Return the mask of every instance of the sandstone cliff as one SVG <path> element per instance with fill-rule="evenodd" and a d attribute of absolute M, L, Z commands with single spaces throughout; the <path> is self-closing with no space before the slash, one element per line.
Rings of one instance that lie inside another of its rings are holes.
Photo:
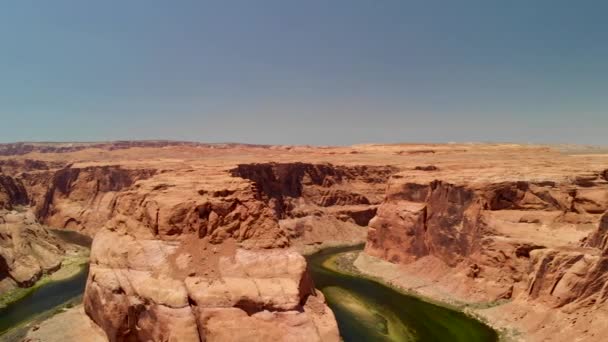
<path fill-rule="evenodd" d="M 0 206 L 20 210 L 31 208 L 43 224 L 95 235 L 84 305 L 86 312 L 111 340 L 335 340 L 339 338 L 333 315 L 308 277 L 305 260 L 293 251 L 295 246 L 329 242 L 352 243 L 367 238 L 366 252 L 398 265 L 400 273 L 412 275 L 421 289 L 441 289 L 439 299 L 454 299 L 491 306 L 486 316 L 493 324 L 517 328 L 529 340 L 575 336 L 592 340 L 604 332 L 602 324 L 590 324 L 590 317 L 604 317 L 606 228 L 605 220 L 608 156 L 594 150 L 592 154 L 567 154 L 548 146 L 457 144 L 443 145 L 364 145 L 345 147 L 218 145 L 158 141 L 79 144 L 13 144 L 0 146 L 0 166 L 4 177 L 0 184 Z"/>
<path fill-rule="evenodd" d="M 16 287 L 30 287 L 45 274 L 53 272 L 60 267 L 65 250 L 62 242 L 37 223 L 33 213 L 0 210 L 0 295 Z"/>
<path fill-rule="evenodd" d="M 48 225 L 97 235 L 92 248 L 90 274 L 85 296 L 85 311 L 105 332 L 110 340 L 200 340 L 338 340 L 335 318 L 308 276 L 305 260 L 298 253 L 284 249 L 296 241 L 300 243 L 323 242 L 332 237 L 338 241 L 361 240 L 365 235 L 365 229 L 383 195 L 385 180 L 396 170 L 390 167 L 336 166 L 329 164 L 285 163 L 243 164 L 231 169 L 185 168 L 181 166 L 160 171 L 154 168 L 95 165 L 86 166 L 43 162 L 19 162 L 10 160 L 4 163 L 13 175 L 10 185 L 11 203 L 35 207 L 38 219 Z"/>
<path fill-rule="evenodd" d="M 547 314 L 555 307 L 566 313 L 581 313 L 590 309 L 608 312 L 606 301 L 608 280 L 605 275 L 607 262 L 606 240 L 607 222 L 606 214 L 602 215 L 608 208 L 608 185 L 601 170 L 577 175 L 534 179 L 523 177 L 519 180 L 506 176 L 485 175 L 465 181 L 442 173 L 431 175 L 419 172 L 400 173 L 391 179 L 384 202 L 378 208 L 377 215 L 370 223 L 365 253 L 403 266 L 403 272 L 427 280 L 418 285 L 433 287 L 460 300 L 470 302 L 492 302 L 512 299 L 514 303 L 538 303 Z M 555 329 L 561 323 L 552 322 L 547 315 L 546 327 L 534 327 L 536 336 L 551 336 L 556 332 L 538 333 L 544 329 Z M 586 324 L 580 324 L 579 333 L 588 328 Z"/>
<path fill-rule="evenodd" d="M 64 251 L 61 243 L 40 225 L 31 211 L 22 208 L 29 203 L 28 194 L 21 180 L 0 173 L 0 294 L 17 287 L 27 287 L 32 285 L 44 274 L 59 268 Z"/>
<path fill-rule="evenodd" d="M 259 198 L 256 189 L 243 179 L 218 174 L 216 180 L 203 170 L 164 172 L 139 182 L 118 194 L 112 209 L 112 217 L 97 234 L 92 247 L 90 273 L 84 299 L 85 311 L 104 330 L 111 341 L 139 340 L 212 341 L 265 341 L 273 339 L 287 341 L 337 341 L 339 337 L 335 320 L 331 312 L 309 278 L 304 258 L 295 252 L 284 249 L 290 243 L 285 231 L 280 227 L 275 211 Z"/>
<path fill-rule="evenodd" d="M 155 170 L 143 169 L 124 169 L 119 166 L 97 166 L 80 168 L 68 166 L 55 171 L 42 174 L 37 177 L 25 175 L 26 182 L 32 187 L 40 183 L 44 192 L 44 196 L 38 196 L 38 202 L 32 203 L 36 206 L 38 219 L 50 226 L 80 231 L 92 235 L 111 217 L 116 194 L 134 184 L 137 180 L 147 178 L 154 174 Z"/>
<path fill-rule="evenodd" d="M 23 184 L 20 180 L 14 178 L 0 173 L 0 209 L 7 209 L 11 210 L 14 206 L 25 205 L 29 203 L 27 192 Z"/>
<path fill-rule="evenodd" d="M 251 180 L 254 186 L 256 198 L 268 204 L 280 221 L 281 226 L 287 231 L 291 240 L 296 244 L 313 244 L 331 241 L 338 242 L 359 242 L 365 239 L 367 225 L 376 212 L 377 205 L 382 201 L 387 180 L 397 169 L 391 166 L 349 166 L 295 162 L 296 163 L 266 163 L 242 164 L 230 171 L 232 175 Z"/>

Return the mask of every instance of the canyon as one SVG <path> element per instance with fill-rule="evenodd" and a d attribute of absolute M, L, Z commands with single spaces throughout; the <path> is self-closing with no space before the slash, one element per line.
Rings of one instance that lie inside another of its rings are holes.
<path fill-rule="evenodd" d="M 94 238 L 90 256 L 90 269 L 79 319 L 110 341 L 340 341 L 337 322 L 322 293 L 316 289 L 302 252 L 333 246 L 366 243 L 354 264 L 362 272 L 426 298 L 462 306 L 497 329 L 514 332 L 509 337 L 525 341 L 600 340 L 608 331 L 601 320 L 608 315 L 608 280 L 606 274 L 608 248 L 608 151 L 589 147 L 504 144 L 376 144 L 341 147 L 277 146 L 146 141 L 141 142 L 0 144 L 0 293 L 34 285 L 42 276 L 56 271 L 71 248 L 49 233 L 48 227 L 79 232 Z"/>

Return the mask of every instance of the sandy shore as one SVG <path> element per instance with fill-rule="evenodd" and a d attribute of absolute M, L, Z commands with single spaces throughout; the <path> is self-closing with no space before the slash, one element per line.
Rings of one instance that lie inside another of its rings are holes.
<path fill-rule="evenodd" d="M 65 310 L 44 321 L 39 324 L 33 326 L 27 333 L 23 341 L 36 342 L 78 342 L 82 341 L 93 342 L 104 342 L 108 341 L 104 332 L 96 325 L 95 325 L 85 313 L 82 304 Z"/>
<path fill-rule="evenodd" d="M 515 342 L 552 341 L 605 341 L 605 339 L 591 331 L 602 331 L 606 315 L 600 312 L 587 313 L 584 309 L 576 313 L 568 313 L 550 308 L 546 306 L 516 299 L 507 301 L 485 302 L 476 302 L 468 301 L 464 298 L 458 298 L 449 292 L 440 277 L 430 276 L 428 280 L 420 276 L 420 271 L 416 274 L 408 273 L 404 266 L 390 263 L 360 252 L 353 264 L 357 271 L 376 280 L 412 295 L 420 297 L 431 302 L 456 308 L 486 323 L 499 332 L 501 341 Z"/>
<path fill-rule="evenodd" d="M 406 273 L 400 265 L 394 264 L 378 258 L 373 257 L 361 252 L 358 255 L 353 264 L 357 271 L 363 274 L 411 295 L 419 297 L 427 301 L 440 305 L 460 310 L 473 317 L 487 324 L 499 332 L 500 340 L 509 342 L 524 341 L 521 337 L 521 333 L 513 326 L 497 320 L 491 315 L 486 314 L 486 310 L 505 304 L 504 302 L 469 302 L 462 298 L 456 298 L 449 292 L 443 289 L 438 282 L 431 282 L 416 276 Z"/>
<path fill-rule="evenodd" d="M 6 292 L 0 296 L 0 308 L 3 308 L 16 302 L 23 298 L 37 289 L 53 281 L 58 281 L 70 278 L 78 274 L 84 266 L 88 263 L 89 255 L 89 250 L 85 248 L 78 248 L 65 256 L 59 269 L 52 273 L 43 275 L 33 286 L 26 288 L 15 288 Z"/>

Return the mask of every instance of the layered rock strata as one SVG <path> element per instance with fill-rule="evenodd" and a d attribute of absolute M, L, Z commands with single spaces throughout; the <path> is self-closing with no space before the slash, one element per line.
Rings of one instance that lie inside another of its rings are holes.
<path fill-rule="evenodd" d="M 202 171 L 191 171 L 186 179 L 182 173 L 166 173 L 141 181 L 117 195 L 112 217 L 97 234 L 92 247 L 90 273 L 84 299 L 85 312 L 104 330 L 111 341 L 145 340 L 206 341 L 266 341 L 272 339 L 287 341 L 337 341 L 339 337 L 334 316 L 309 278 L 304 257 L 286 249 L 290 243 L 287 234 L 279 225 L 275 212 L 257 197 L 256 191 L 249 182 L 236 178 L 228 188 L 210 181 Z"/>
<path fill-rule="evenodd" d="M 0 210 L 0 295 L 17 287 L 30 287 L 44 275 L 59 269 L 65 252 L 65 248 L 63 243 L 39 224 L 32 212 L 23 212 Z"/>
<path fill-rule="evenodd" d="M 40 220 L 51 226 L 79 231 L 93 235 L 112 215 L 116 194 L 134 184 L 137 180 L 147 178 L 154 174 L 156 170 L 144 169 L 124 169 L 118 166 L 81 167 L 66 167 L 54 172 L 47 187 L 42 201 L 37 204 L 37 215 Z"/>
<path fill-rule="evenodd" d="M 0 295 L 17 287 L 28 287 L 34 284 L 44 274 L 57 270 L 60 266 L 64 252 L 63 244 L 38 223 L 33 212 L 24 208 L 29 202 L 27 191 L 21 180 L 0 173 Z"/>
<path fill-rule="evenodd" d="M 376 213 L 377 206 L 382 200 L 387 179 L 398 169 L 391 166 L 346 166 L 327 164 L 297 163 L 266 163 L 242 164 L 231 170 L 231 174 L 252 181 L 256 198 L 268 204 L 280 221 L 281 226 L 287 231 L 291 240 L 297 244 L 312 244 L 332 241 L 346 243 L 363 242 L 366 234 L 365 228 Z"/>
<path fill-rule="evenodd" d="M 606 274 L 606 242 L 608 198 L 608 184 L 601 171 L 565 177 L 515 180 L 507 176 L 482 177 L 465 181 L 443 174 L 432 176 L 416 172 L 398 174 L 390 181 L 385 201 L 378 208 L 377 215 L 370 223 L 365 253 L 403 266 L 403 273 L 426 279 L 419 286 L 432 287 L 463 301 L 498 303 L 502 300 L 512 300 L 516 303 L 537 303 L 547 314 L 546 326 L 529 328 L 540 339 L 555 335 L 555 331 L 541 332 L 562 323 L 551 322 L 549 312 L 557 309 L 565 313 L 579 313 L 588 311 L 605 312 L 608 281 Z M 587 329 L 582 323 L 579 330 Z"/>
<path fill-rule="evenodd" d="M 608 155 L 600 149 L 502 144 L 363 145 L 347 147 L 220 145 L 156 141 L 148 142 L 71 143 L 61 144 L 27 143 L 0 145 L 0 169 L 4 178 L 0 190 L 0 205 L 16 212 L 33 210 L 41 223 L 95 235 L 90 276 L 85 295 L 85 310 L 111 340 L 330 340 L 338 338 L 334 318 L 309 279 L 304 260 L 292 251 L 294 246 L 327 242 L 350 243 L 365 239 L 367 225 L 371 226 L 366 252 L 393 263 L 417 280 L 419 290 L 442 289 L 440 299 L 455 299 L 490 306 L 485 317 L 494 324 L 518 328 L 528 340 L 559 337 L 592 339 L 602 334 L 604 326 L 588 322 L 590 317 L 604 317 L 603 255 L 605 247 L 605 225 L 599 220 L 606 208 L 605 195 Z"/>

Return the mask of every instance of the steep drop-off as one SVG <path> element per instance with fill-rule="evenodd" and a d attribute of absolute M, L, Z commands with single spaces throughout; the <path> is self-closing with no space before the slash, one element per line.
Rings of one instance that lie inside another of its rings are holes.
<path fill-rule="evenodd" d="M 17 287 L 30 287 L 45 274 L 53 272 L 59 268 L 65 251 L 63 243 L 36 222 L 34 215 L 30 212 L 0 211 L 0 295 Z"/>
<path fill-rule="evenodd" d="M 385 200 L 378 209 L 377 216 L 371 221 L 365 253 L 404 266 L 402 273 L 427 280 L 416 286 L 434 288 L 436 293 L 449 293 L 460 300 L 471 302 L 492 302 L 511 299 L 515 303 L 537 303 L 547 318 L 546 327 L 523 327 L 538 339 L 554 337 L 560 322 L 551 322 L 550 313 L 557 308 L 567 313 L 579 313 L 591 311 L 606 312 L 606 285 L 606 216 L 600 217 L 608 208 L 608 185 L 601 172 L 593 172 L 589 174 L 557 179 L 515 181 L 495 176 L 496 181 L 481 181 L 460 182 L 449 176 L 444 176 L 447 180 L 417 173 L 396 175 L 390 182 Z M 590 326 L 580 318 L 573 330 L 581 333 Z"/>
<path fill-rule="evenodd" d="M 346 166 L 327 164 L 297 163 L 268 163 L 242 164 L 230 171 L 232 175 L 247 179 L 253 182 L 256 198 L 268 204 L 280 221 L 281 226 L 287 231 L 291 240 L 296 244 L 311 244 L 327 242 L 355 242 L 364 240 L 369 221 L 376 213 L 377 205 L 382 201 L 387 179 L 398 169 L 390 166 Z"/>
<path fill-rule="evenodd" d="M 20 180 L 7 175 L 0 174 L 0 296 L 17 287 L 28 287 L 34 284 L 43 274 L 52 272 L 60 267 L 64 249 L 62 243 L 52 235 L 38 223 L 33 213 L 24 208 L 29 202 L 27 191 Z"/>
<path fill-rule="evenodd" d="M 117 193 L 133 185 L 135 181 L 147 178 L 154 174 L 155 170 L 143 169 L 124 169 L 118 166 L 108 166 L 77 168 L 68 166 L 53 173 L 47 186 L 42 200 L 36 203 L 37 215 L 40 220 L 50 226 L 80 231 L 93 235 L 111 216 Z"/>
<path fill-rule="evenodd" d="M 117 194 L 111 218 L 97 234 L 92 247 L 90 273 L 84 299 L 85 311 L 104 330 L 111 341 L 135 340 L 224 341 L 265 341 L 275 339 L 301 341 L 338 341 L 338 333 L 335 321 L 321 294 L 315 291 L 302 256 L 286 249 L 290 244 L 289 238 L 279 224 L 277 213 L 259 198 L 259 191 L 248 182 L 222 172 L 210 174 L 201 169 L 160 173 Z"/>
<path fill-rule="evenodd" d="M 162 142 L 118 142 L 85 144 L 18 144 L 1 146 L 0 162 L 3 178 L 0 195 L 1 206 L 17 211 L 32 210 L 40 223 L 95 235 L 91 258 L 91 270 L 83 303 L 88 314 L 111 340 L 297 340 L 337 340 L 338 334 L 333 316 L 309 278 L 305 260 L 294 251 L 296 247 L 367 240 L 366 252 L 398 268 L 393 279 L 410 274 L 423 294 L 442 300 L 458 300 L 489 308 L 482 313 L 493 325 L 516 328 L 529 340 L 560 337 L 594 339 L 606 329 L 588 318 L 604 316 L 604 258 L 606 225 L 600 219 L 606 208 L 608 155 L 563 153 L 549 146 L 457 144 L 443 145 L 365 145 L 346 147 L 215 145 Z"/>

